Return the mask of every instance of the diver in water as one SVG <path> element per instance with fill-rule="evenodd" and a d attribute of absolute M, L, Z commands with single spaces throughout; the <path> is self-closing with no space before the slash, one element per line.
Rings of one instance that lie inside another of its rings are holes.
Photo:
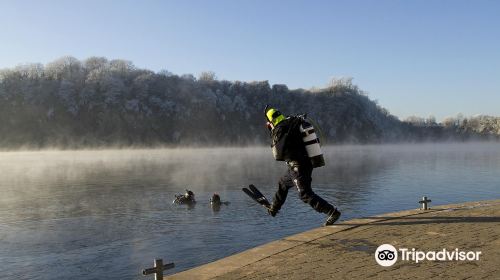
<path fill-rule="evenodd" d="M 210 204 L 213 206 L 219 206 L 221 205 L 221 201 L 220 196 L 216 193 L 215 192 L 212 196 L 212 198 L 210 200 Z"/>
<path fill-rule="evenodd" d="M 175 204 L 184 204 L 193 205 L 196 203 L 195 196 L 193 192 L 189 190 L 186 190 L 186 193 L 183 195 L 179 194 L 174 196 L 176 197 L 175 198 L 173 202 Z"/>
<path fill-rule="evenodd" d="M 218 212 L 220 209 L 221 205 L 228 205 L 231 203 L 227 201 L 221 201 L 219 194 L 215 193 L 214 193 L 211 198 L 210 200 L 210 204 L 214 212 Z"/>
<path fill-rule="evenodd" d="M 214 193 L 211 198 L 210 201 L 211 206 L 214 207 L 214 206 L 227 205 L 231 203 L 227 201 L 221 201 L 220 195 L 216 193 Z"/>
<path fill-rule="evenodd" d="M 278 212 L 285 201 L 290 188 L 296 187 L 299 193 L 299 197 L 303 202 L 308 204 L 318 212 L 324 213 L 328 216 L 324 226 L 331 225 L 337 221 L 341 214 L 337 209 L 319 196 L 313 192 L 311 185 L 313 168 L 325 165 L 319 144 L 319 139 L 316 137 L 313 126 L 306 120 L 305 116 L 293 116 L 285 117 L 279 110 L 266 106 L 265 113 L 267 124 L 272 140 L 272 149 L 274 158 L 279 161 L 285 161 L 288 167 L 287 172 L 280 180 L 278 189 L 274 197 L 272 205 L 268 209 L 269 214 L 274 217 Z"/>

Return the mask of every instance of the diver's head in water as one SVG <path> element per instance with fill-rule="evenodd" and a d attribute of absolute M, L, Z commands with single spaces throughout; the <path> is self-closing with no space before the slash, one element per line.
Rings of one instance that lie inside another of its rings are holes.
<path fill-rule="evenodd" d="M 220 196 L 216 193 L 215 192 L 212 196 L 212 198 L 210 200 L 211 203 L 214 204 L 219 204 L 221 203 Z"/>
<path fill-rule="evenodd" d="M 195 195 L 194 194 L 192 191 L 188 190 L 186 190 L 186 192 L 184 196 L 185 196 L 185 198 L 189 199 L 194 200 Z"/>

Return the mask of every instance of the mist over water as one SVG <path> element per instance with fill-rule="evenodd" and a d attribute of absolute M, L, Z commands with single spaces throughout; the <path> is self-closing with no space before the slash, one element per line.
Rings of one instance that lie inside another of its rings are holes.
<path fill-rule="evenodd" d="M 274 161 L 269 148 L 220 148 L 216 149 L 188 149 L 2 152 L 0 158 L 0 277 L 40 279 L 101 279 L 109 275 L 126 279 L 138 279 L 142 269 L 151 266 L 154 258 L 163 258 L 165 262 L 176 262 L 176 268 L 167 272 L 172 273 L 215 260 L 282 237 L 320 226 L 325 218 L 298 199 L 297 191 L 291 189 L 287 200 L 278 217 L 272 218 L 242 192 L 241 188 L 251 183 L 257 185 L 271 200 L 279 178 L 286 170 L 284 163 Z M 327 166 L 313 171 L 313 189 L 321 196 L 339 207 L 345 219 L 419 207 L 417 201 L 425 194 L 436 204 L 500 198 L 500 144 L 466 144 L 437 144 L 358 146 L 333 146 L 325 148 Z M 183 193 L 187 187 L 194 191 L 198 202 L 194 209 L 181 205 L 172 205 L 174 194 Z M 232 202 L 215 213 L 210 207 L 208 201 L 213 192 L 220 193 L 222 200 Z"/>

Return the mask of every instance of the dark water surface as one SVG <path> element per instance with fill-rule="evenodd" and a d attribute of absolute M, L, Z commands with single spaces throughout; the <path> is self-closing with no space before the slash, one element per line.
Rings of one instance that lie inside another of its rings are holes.
<path fill-rule="evenodd" d="M 273 219 L 241 192 L 241 187 L 253 182 L 270 198 L 273 194 L 278 180 L 286 168 L 283 163 L 275 162 L 268 148 L 225 149 L 65 151 L 21 152 L 0 152 L 0 279 L 151 279 L 140 274 L 142 269 L 151 266 L 155 257 L 176 263 L 176 268 L 167 272 L 173 273 L 218 259 L 285 236 L 320 226 L 325 217 L 301 202 L 293 188 L 279 216 Z M 313 171 L 313 188 L 320 195 L 340 208 L 345 219 L 413 208 L 417 208 L 419 197 L 427 195 L 437 204 L 500 198 L 500 144 L 422 144 L 418 145 L 338 146 L 325 148 L 327 166 Z M 198 204 L 193 208 L 171 205 L 174 194 L 183 192 L 188 187 L 196 193 Z M 224 200 L 228 200 L 232 203 L 215 212 L 209 207 L 208 200 L 213 192 L 218 192 Z"/>

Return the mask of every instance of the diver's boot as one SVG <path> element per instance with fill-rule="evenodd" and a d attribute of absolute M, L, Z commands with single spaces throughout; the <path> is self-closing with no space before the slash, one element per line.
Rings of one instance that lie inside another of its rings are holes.
<path fill-rule="evenodd" d="M 279 211 L 280 210 L 276 208 L 273 206 L 269 206 L 271 207 L 267 208 L 268 213 L 273 217 L 275 217 Z"/>
<path fill-rule="evenodd" d="M 324 222 L 324 226 L 329 226 L 333 224 L 338 220 L 342 213 L 335 208 L 329 215 L 325 223 Z"/>

